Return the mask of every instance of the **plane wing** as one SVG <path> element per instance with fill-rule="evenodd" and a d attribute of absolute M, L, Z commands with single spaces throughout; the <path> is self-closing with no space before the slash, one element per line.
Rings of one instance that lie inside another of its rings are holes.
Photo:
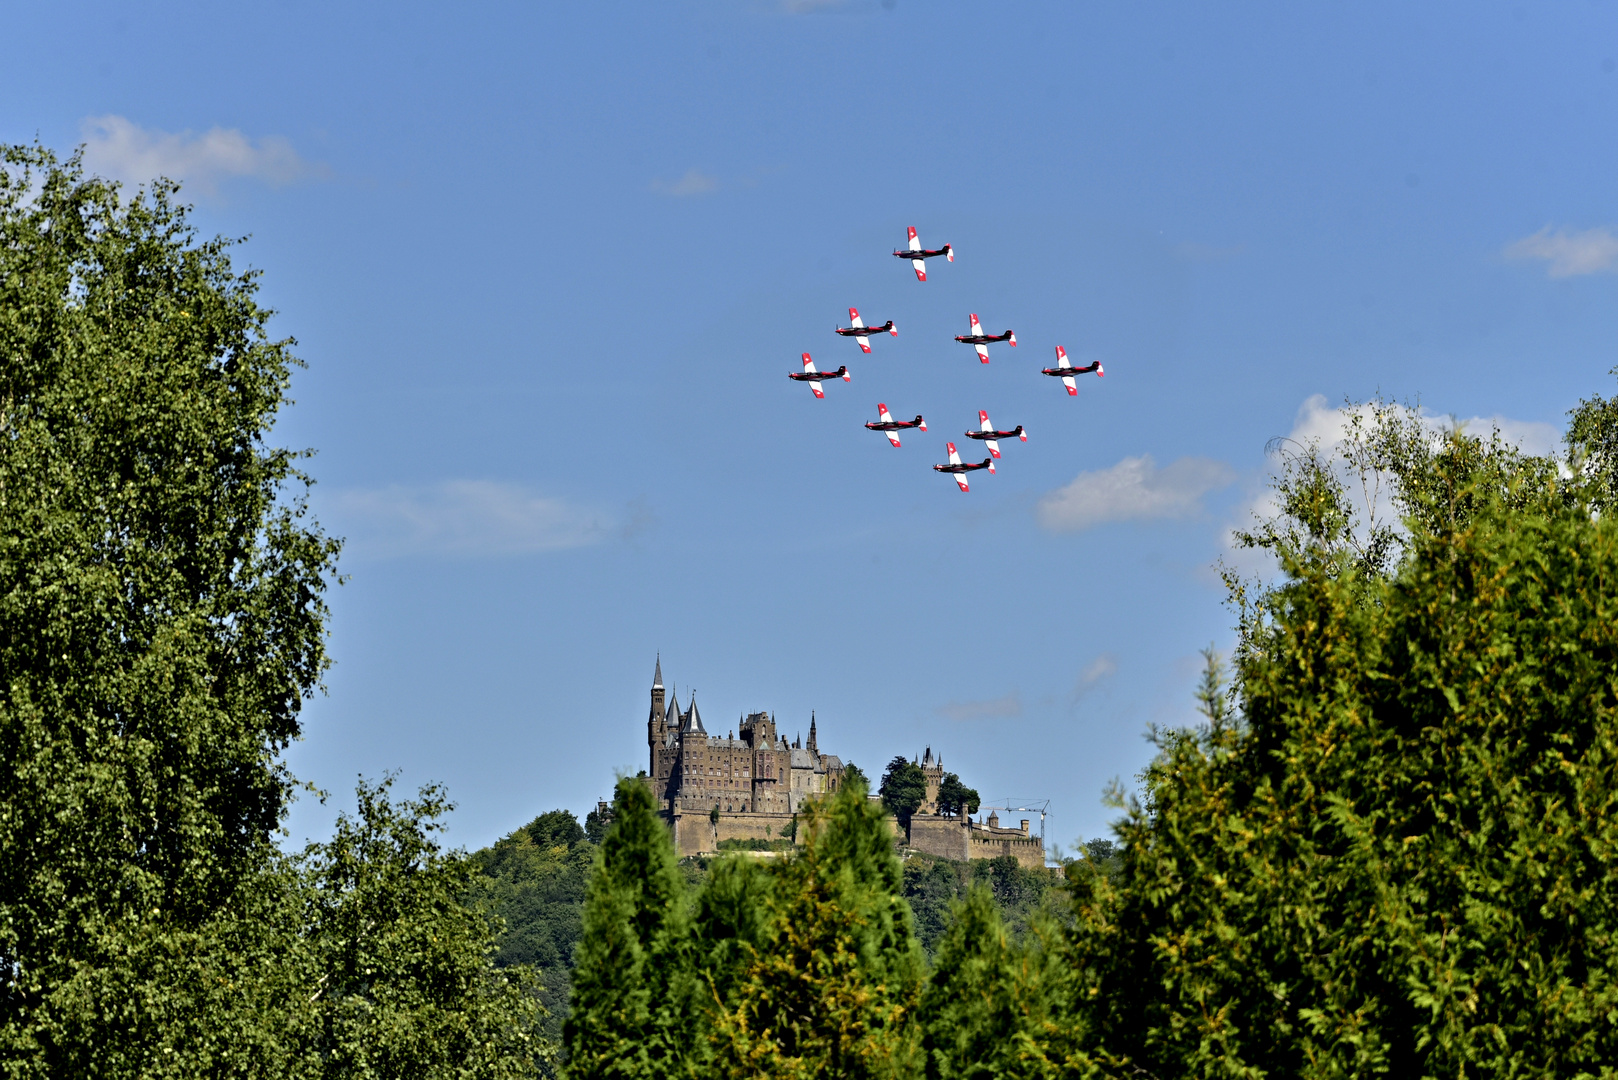
<path fill-rule="evenodd" d="M 890 424 L 894 422 L 891 414 L 884 403 L 879 403 L 879 422 L 886 424 Z M 901 446 L 901 442 L 896 431 L 889 430 L 884 432 L 891 444 L 897 448 Z"/>
<path fill-rule="evenodd" d="M 980 336 L 983 332 L 980 322 L 975 313 L 970 315 L 970 332 L 972 336 Z M 986 345 L 982 343 L 975 343 L 974 348 L 981 362 L 985 364 L 989 363 L 989 355 Z"/>
<path fill-rule="evenodd" d="M 913 227 L 907 227 L 908 239 L 908 246 L 911 251 L 921 251 L 922 247 L 918 237 L 917 230 Z"/>
<path fill-rule="evenodd" d="M 994 439 L 983 440 L 993 459 L 1000 459 L 1001 455 L 998 445 L 998 441 Z M 981 430 L 987 432 L 994 430 L 985 410 L 979 410 Z"/>
<path fill-rule="evenodd" d="M 809 385 L 814 395 L 818 399 L 823 399 L 824 395 L 821 382 L 817 379 L 809 381 Z M 816 373 L 816 369 L 808 353 L 802 354 L 802 361 L 805 372 L 810 373 Z"/>
<path fill-rule="evenodd" d="M 1058 368 L 1065 369 L 1071 369 L 1071 364 L 1063 346 L 1057 345 L 1055 349 L 1058 359 Z M 1076 383 L 1074 376 L 1070 374 L 1064 374 L 1061 378 L 1069 396 L 1077 396 Z"/>
<path fill-rule="evenodd" d="M 952 465 L 960 465 L 961 461 L 954 442 L 948 442 L 949 460 Z M 970 492 L 969 484 L 964 473 L 954 473 L 953 476 L 962 492 Z"/>

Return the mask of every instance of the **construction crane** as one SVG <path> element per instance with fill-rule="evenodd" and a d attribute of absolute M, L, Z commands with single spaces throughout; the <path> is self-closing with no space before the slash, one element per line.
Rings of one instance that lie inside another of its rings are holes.
<path fill-rule="evenodd" d="M 1051 799 L 1023 799 L 1019 800 L 1007 798 L 1003 804 L 980 805 L 979 814 L 985 814 L 991 810 L 1009 813 L 1022 812 L 1039 814 L 1039 836 L 1043 848 L 1045 839 L 1045 824 Z"/>

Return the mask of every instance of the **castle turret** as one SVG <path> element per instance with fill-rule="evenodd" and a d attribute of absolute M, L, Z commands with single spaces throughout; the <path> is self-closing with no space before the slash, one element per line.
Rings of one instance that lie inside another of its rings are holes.
<path fill-rule="evenodd" d="M 657 776 L 657 750 L 665 745 L 667 724 L 665 689 L 662 680 L 660 658 L 660 653 L 657 658 L 653 685 L 651 689 L 651 705 L 648 723 L 648 738 L 652 757 L 649 775 Z"/>
<path fill-rule="evenodd" d="M 816 725 L 814 713 L 812 710 L 811 724 L 808 737 L 807 748 L 811 753 L 817 753 Z"/>

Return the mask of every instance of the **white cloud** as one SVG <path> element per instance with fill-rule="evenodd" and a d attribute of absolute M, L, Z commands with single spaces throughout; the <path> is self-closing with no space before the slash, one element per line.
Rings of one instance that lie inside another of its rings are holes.
<path fill-rule="evenodd" d="M 1590 274 L 1612 269 L 1618 258 L 1618 238 L 1607 227 L 1597 227 L 1580 232 L 1554 231 L 1547 225 L 1537 233 L 1508 245 L 1504 253 L 1508 258 L 1544 260 L 1549 263 L 1547 274 L 1554 279 Z"/>
<path fill-rule="evenodd" d="M 718 178 L 703 173 L 695 168 L 691 168 L 683 177 L 672 183 L 659 180 L 652 183 L 652 190 L 675 197 L 687 197 L 711 193 L 719 188 Z"/>
<path fill-rule="evenodd" d="M 91 172 L 139 185 L 161 176 L 184 182 L 207 194 L 216 194 L 220 180 L 238 177 L 257 179 L 278 186 L 326 173 L 325 166 L 302 159 L 285 137 L 265 136 L 254 141 L 237 129 L 214 127 L 199 135 L 189 130 L 176 133 L 145 129 L 122 116 L 108 115 L 84 119 L 80 129 L 85 141 L 84 162 Z"/>
<path fill-rule="evenodd" d="M 1318 446 L 1324 458 L 1335 467 L 1362 522 L 1375 518 L 1379 522 L 1391 521 L 1395 512 L 1387 485 L 1373 482 L 1365 486 L 1349 474 L 1339 453 L 1351 420 L 1357 413 L 1367 425 L 1372 420 L 1373 405 L 1332 406 L 1324 395 L 1315 394 L 1304 400 L 1295 416 L 1293 426 L 1282 442 L 1286 451 L 1299 452 L 1312 445 Z M 1434 413 L 1424 407 L 1417 412 L 1425 429 L 1436 439 L 1457 424 L 1470 435 L 1487 439 L 1492 431 L 1498 431 L 1503 440 L 1530 454 L 1546 455 L 1558 452 L 1562 444 L 1562 430 L 1553 423 L 1522 420 L 1501 416 L 1461 418 Z M 1258 521 L 1272 518 L 1280 509 L 1273 490 L 1267 486 L 1255 490 L 1236 513 L 1231 530 L 1250 530 Z M 1227 538 L 1226 563 L 1241 572 L 1267 572 L 1275 567 L 1266 553 L 1236 548 L 1233 534 Z"/>
<path fill-rule="evenodd" d="M 348 533 L 361 552 L 382 557 L 415 554 L 470 556 L 531 554 L 584 546 L 604 541 L 615 531 L 609 516 L 555 498 L 545 497 L 519 485 L 491 481 L 459 480 L 422 487 L 395 485 L 377 489 L 341 491 L 335 494 L 332 518 L 335 531 Z"/>
<path fill-rule="evenodd" d="M 1232 483 L 1235 473 L 1224 463 L 1202 458 L 1182 458 L 1159 470 L 1150 454 L 1125 459 L 1110 468 L 1082 473 L 1067 485 L 1043 497 L 1036 509 L 1039 525 L 1053 532 L 1077 532 L 1110 522 L 1146 519 L 1185 518 L 1199 513 L 1203 495 Z"/>
<path fill-rule="evenodd" d="M 1076 706 L 1102 683 L 1114 675 L 1118 668 L 1116 657 L 1110 653 L 1105 653 L 1096 657 L 1080 674 L 1070 696 L 1070 704 Z"/>
<path fill-rule="evenodd" d="M 1002 697 L 995 699 L 958 702 L 951 702 L 936 708 L 937 714 L 951 720 L 959 722 L 1018 717 L 1024 712 L 1019 692 L 1014 691 Z"/>
<path fill-rule="evenodd" d="M 1498 430 L 1503 439 L 1527 453 L 1541 455 L 1555 452 L 1561 447 L 1562 433 L 1558 426 L 1547 422 L 1519 420 L 1497 414 L 1489 417 L 1458 418 L 1447 414 L 1437 414 L 1422 406 L 1419 415 L 1425 427 L 1435 436 L 1445 434 L 1456 422 L 1468 434 L 1486 439 L 1492 430 Z M 1373 406 L 1365 404 L 1348 407 L 1333 407 L 1322 394 L 1314 394 L 1301 404 L 1287 439 L 1304 447 L 1317 440 L 1323 452 L 1334 452 L 1343 441 L 1350 418 L 1357 413 L 1369 422 Z"/>

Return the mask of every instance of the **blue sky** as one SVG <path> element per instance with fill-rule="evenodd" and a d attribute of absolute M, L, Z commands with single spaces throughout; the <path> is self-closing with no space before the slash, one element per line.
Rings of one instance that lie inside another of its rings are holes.
<path fill-rule="evenodd" d="M 315 447 L 316 510 L 349 544 L 334 607 L 329 695 L 311 703 L 292 767 L 342 801 L 355 776 L 397 768 L 406 787 L 437 779 L 458 803 L 451 839 L 478 847 L 556 805 L 583 811 L 646 758 L 644 722 L 653 656 L 716 730 L 759 708 L 792 733 L 817 714 L 822 747 L 867 767 L 930 746 L 988 799 L 1049 797 L 1053 842 L 1104 834 L 1103 788 L 1147 761 L 1146 726 L 1189 721 L 1198 649 L 1232 641 L 1214 564 L 1262 491 L 1271 436 L 1332 431 L 1329 406 L 1380 392 L 1462 418 L 1491 418 L 1539 449 L 1580 396 L 1612 392 L 1618 258 L 1618 19 L 1609 3 L 1480 4 L 712 3 L 645 4 L 57 4 L 11 13 L 1 47 L 0 139 L 86 147 L 97 170 L 132 181 L 160 171 L 183 180 L 204 231 L 252 236 L 237 258 L 264 271 L 264 296 L 308 363 L 278 432 L 289 445 Z M 929 468 L 982 409 L 1031 433 L 965 496 Z M 921 284 L 891 255 L 909 225 L 959 253 Z M 1039 373 L 1057 345 L 1108 370 L 1072 400 Z M 867 357 L 829 332 L 850 306 L 900 327 Z M 1020 339 L 983 366 L 954 341 L 972 311 Z M 819 401 L 784 377 L 804 351 L 854 374 Z M 862 426 L 879 402 L 930 424 L 896 450 Z M 296 836 L 322 830 L 331 810 L 304 804 L 290 821 Z"/>

